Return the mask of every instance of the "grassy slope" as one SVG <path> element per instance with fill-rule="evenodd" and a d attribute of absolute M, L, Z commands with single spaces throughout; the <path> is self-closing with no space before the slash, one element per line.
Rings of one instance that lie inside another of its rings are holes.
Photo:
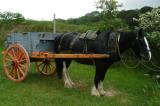
<path fill-rule="evenodd" d="M 36 21 L 26 20 L 26 21 L 18 25 L 15 25 L 7 22 L 5 23 L 0 23 L 0 42 L 4 41 L 7 35 L 14 32 L 52 32 L 53 30 L 53 23 L 49 21 Z M 94 27 L 92 26 L 80 25 L 66 24 L 68 23 L 58 22 L 57 20 L 56 25 L 56 31 L 59 32 L 84 32 L 88 30 L 89 29 L 93 29 Z"/>
<path fill-rule="evenodd" d="M 68 89 L 63 87 L 63 83 L 54 76 L 47 77 L 40 75 L 38 72 L 37 73 L 33 63 L 31 66 L 30 71 L 25 81 L 20 83 L 16 83 L 11 81 L 7 79 L 2 71 L 0 71 L 0 106 L 20 106 L 24 105 L 31 106 L 53 106 L 51 105 L 60 106 L 134 106 L 138 105 L 143 106 L 158 106 L 160 103 L 160 90 L 154 81 L 150 78 L 143 75 L 144 70 L 136 69 L 128 69 L 122 66 L 112 67 L 109 70 L 106 78 L 104 82 L 104 86 L 107 91 L 113 93 L 113 97 L 103 97 L 99 98 L 90 96 L 90 90 L 93 83 L 94 71 L 94 66 L 83 65 L 73 62 L 70 68 L 69 68 L 71 76 L 74 82 L 78 85 L 77 88 Z M 2 63 L 0 63 L 0 70 L 2 70 Z M 78 71 L 77 69 L 78 66 Z"/>
<path fill-rule="evenodd" d="M 160 103 L 160 90 L 156 84 L 156 82 L 149 77 L 145 77 L 143 74 L 145 70 L 139 69 L 128 69 L 122 66 L 113 67 L 109 69 L 107 76 L 104 83 L 104 86 L 107 91 L 113 93 L 114 97 L 105 97 L 99 98 L 90 96 L 90 90 L 93 83 L 94 71 L 94 67 L 90 66 L 83 65 L 75 63 L 72 64 L 69 70 L 70 70 L 71 77 L 78 86 L 77 88 L 67 89 L 63 87 L 62 81 L 53 76 L 49 77 L 46 77 L 39 74 L 35 70 L 34 64 L 32 64 L 30 70 L 29 74 L 24 82 L 20 83 L 15 83 L 7 79 L 2 71 L 2 55 L 0 54 L 0 93 L 0 106 L 6 105 L 10 106 L 10 105 L 14 106 L 21 105 L 50 106 L 50 105 L 61 106 L 63 105 L 68 106 L 72 105 L 77 106 L 77 105 L 82 106 L 104 106 L 108 105 L 117 106 L 140 105 L 147 106 L 145 105 L 154 106 L 158 106 Z M 24 25 L 19 25 L 12 28 L 8 28 L 6 31 L 6 28 L 1 28 L 0 31 L 5 35 L 11 32 L 16 32 L 39 31 L 52 31 L 52 23 L 48 22 L 36 22 L 31 21 L 24 23 Z M 64 25 L 61 23 L 57 23 L 57 32 L 78 31 L 84 31 L 87 29 L 91 29 L 91 27 L 74 25 L 70 25 L 66 24 Z M 0 48 L 0 51 L 2 51 L 2 48 Z M 78 71 L 77 69 L 78 66 Z"/>

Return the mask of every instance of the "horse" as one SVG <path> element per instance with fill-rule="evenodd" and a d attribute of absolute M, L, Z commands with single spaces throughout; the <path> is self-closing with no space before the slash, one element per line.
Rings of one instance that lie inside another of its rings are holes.
<path fill-rule="evenodd" d="M 80 39 L 79 36 L 80 34 L 76 32 L 65 33 L 56 37 L 55 40 L 55 52 L 58 53 L 84 53 L 104 54 L 108 54 L 112 55 L 112 53 L 109 53 L 108 48 L 107 50 L 108 44 L 108 39 L 110 35 L 114 32 L 116 32 L 117 37 L 116 44 L 116 51 L 112 57 L 115 57 L 113 58 L 107 58 L 95 59 L 97 58 L 89 59 L 76 59 L 76 61 L 83 64 L 94 65 L 96 69 L 93 86 L 91 90 L 91 95 L 98 96 L 102 96 L 106 95 L 106 92 L 103 87 L 103 82 L 108 69 L 113 63 L 119 61 L 120 59 L 120 54 L 127 50 L 131 48 L 136 56 L 136 58 L 141 59 L 148 61 L 152 60 L 151 59 L 151 53 L 149 45 L 144 33 L 143 29 L 138 29 L 140 30 L 132 31 L 112 31 L 108 30 L 100 31 L 100 30 L 96 32 L 97 36 L 94 40 Z M 68 59 L 58 58 L 60 59 L 56 59 L 55 58 L 57 75 L 60 79 L 63 78 L 64 82 L 64 87 L 70 88 L 74 86 L 74 84 L 70 77 L 68 73 L 68 67 L 70 66 L 71 62 L 74 59 Z"/>

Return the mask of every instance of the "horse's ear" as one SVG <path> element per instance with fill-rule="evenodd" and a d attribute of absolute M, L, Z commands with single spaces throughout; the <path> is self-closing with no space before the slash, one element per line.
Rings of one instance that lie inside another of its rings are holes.
<path fill-rule="evenodd" d="M 138 37 L 143 37 L 144 36 L 143 29 L 144 28 L 140 28 L 139 31 L 138 35 L 140 36 Z"/>
<path fill-rule="evenodd" d="M 100 34 L 100 30 L 99 30 L 96 32 L 98 36 Z"/>

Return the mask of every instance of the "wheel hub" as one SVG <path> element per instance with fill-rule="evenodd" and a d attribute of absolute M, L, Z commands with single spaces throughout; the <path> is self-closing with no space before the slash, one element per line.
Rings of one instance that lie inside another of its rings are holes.
<path fill-rule="evenodd" d="M 15 68 L 18 68 L 19 64 L 19 62 L 16 58 L 13 62 Z"/>

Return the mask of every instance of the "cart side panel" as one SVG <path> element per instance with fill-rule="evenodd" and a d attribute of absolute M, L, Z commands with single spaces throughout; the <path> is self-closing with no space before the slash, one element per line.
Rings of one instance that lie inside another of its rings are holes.
<path fill-rule="evenodd" d="M 7 47 L 12 44 L 17 43 L 21 44 L 26 50 L 28 53 L 29 51 L 29 45 L 28 47 L 29 43 L 29 39 L 30 40 L 28 35 L 27 34 L 22 36 L 22 34 L 20 33 L 13 33 L 9 35 L 6 42 L 5 43 L 6 48 Z"/>
<path fill-rule="evenodd" d="M 25 33 L 14 33 L 10 34 L 9 38 L 8 36 L 6 43 L 5 41 L 5 44 L 7 48 L 10 44 L 17 43 L 21 44 L 26 50 L 28 53 L 37 52 L 53 52 L 54 54 L 54 41 L 56 36 L 60 34 L 56 33 L 58 34 L 54 34 L 51 32 L 29 32 Z"/>
<path fill-rule="evenodd" d="M 31 42 L 32 46 L 31 44 L 32 50 L 31 48 L 32 52 L 38 52 L 36 51 L 41 52 L 54 52 L 54 43 L 55 37 L 56 35 L 52 33 L 38 33 L 34 34 L 36 33 L 32 33 L 30 34 L 31 36 L 32 41 L 31 39 L 32 44 Z"/>

